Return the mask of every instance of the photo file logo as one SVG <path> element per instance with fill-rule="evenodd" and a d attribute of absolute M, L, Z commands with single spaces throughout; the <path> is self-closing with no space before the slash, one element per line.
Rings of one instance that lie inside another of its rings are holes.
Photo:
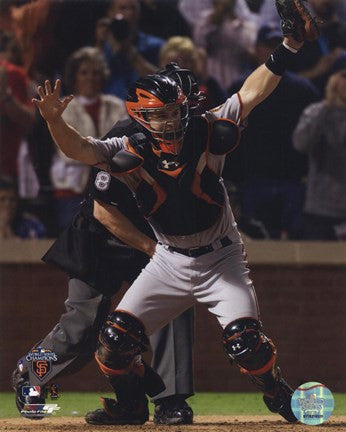
<path fill-rule="evenodd" d="M 62 408 L 55 404 L 25 404 L 23 409 L 21 410 L 21 414 L 26 417 L 30 416 L 43 415 L 47 416 L 51 415 L 56 412 L 54 411 L 58 411 Z"/>

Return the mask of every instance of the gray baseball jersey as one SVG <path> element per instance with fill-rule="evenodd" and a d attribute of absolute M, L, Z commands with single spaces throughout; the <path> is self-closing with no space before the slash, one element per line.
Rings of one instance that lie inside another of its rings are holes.
<path fill-rule="evenodd" d="M 242 241 L 235 222 L 221 175 L 226 155 L 206 151 L 201 153 L 196 164 L 196 171 L 201 174 L 206 167 L 218 176 L 223 192 L 223 204 L 214 223 L 202 231 L 184 235 L 172 234 L 162 231 L 155 224 L 151 225 L 159 241 L 155 254 L 122 299 L 118 308 L 134 315 L 142 321 L 148 334 L 152 334 L 157 328 L 162 327 L 185 310 L 199 302 L 206 304 L 211 313 L 215 315 L 223 328 L 236 319 L 246 317 L 260 318 L 255 293 L 250 279 Z M 239 95 L 235 94 L 222 105 L 204 114 L 205 119 L 211 124 L 217 119 L 228 119 L 242 128 L 242 105 Z M 90 137 L 88 139 L 102 156 L 102 160 L 110 161 L 117 152 L 127 147 L 126 137 L 109 139 L 105 141 L 97 140 Z M 138 186 L 144 178 L 149 183 L 155 181 L 145 168 L 141 167 L 135 171 L 122 176 L 121 180 L 136 194 Z M 189 256 L 187 249 L 194 249 L 206 246 L 206 252 L 197 257 Z"/>

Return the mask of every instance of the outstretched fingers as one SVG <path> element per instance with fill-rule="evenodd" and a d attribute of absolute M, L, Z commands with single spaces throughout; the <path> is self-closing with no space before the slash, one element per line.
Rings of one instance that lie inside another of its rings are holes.
<path fill-rule="evenodd" d="M 43 90 L 42 86 L 39 86 L 37 92 L 38 90 L 38 95 L 40 96 L 41 100 L 43 100 L 45 96 L 44 90 Z"/>
<path fill-rule="evenodd" d="M 51 84 L 47 79 L 45 82 L 44 87 L 40 86 L 38 87 L 37 92 L 40 98 L 33 98 L 32 101 L 40 110 L 44 106 L 48 107 L 53 108 L 61 113 L 62 113 L 73 98 L 73 95 L 70 95 L 62 99 L 59 98 L 61 86 L 61 80 L 57 79 L 54 85 L 54 90 L 52 90 Z"/>
<path fill-rule="evenodd" d="M 73 98 L 74 96 L 72 95 L 68 95 L 70 96 L 67 96 L 63 99 L 62 104 L 64 110 Z"/>
<path fill-rule="evenodd" d="M 57 94 L 58 95 L 60 94 L 61 84 L 61 80 L 59 79 L 57 79 L 55 83 L 53 94 Z"/>
<path fill-rule="evenodd" d="M 49 80 L 47 80 L 46 79 L 45 84 L 46 95 L 50 95 L 52 94 L 52 90 L 51 85 Z"/>

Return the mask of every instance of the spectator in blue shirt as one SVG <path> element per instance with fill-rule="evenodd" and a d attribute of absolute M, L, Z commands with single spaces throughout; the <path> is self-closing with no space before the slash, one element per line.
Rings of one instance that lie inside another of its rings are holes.
<path fill-rule="evenodd" d="M 316 88 L 307 80 L 295 74 L 286 71 L 277 88 L 267 99 L 253 110 L 248 118 L 248 126 L 243 132 L 240 145 L 236 151 L 231 154 L 225 168 L 224 177 L 236 183 L 239 193 L 242 210 L 243 220 L 256 220 L 262 222 L 272 238 L 286 238 L 295 239 L 301 237 L 302 225 L 302 215 L 305 189 L 302 179 L 307 172 L 307 158 L 294 149 L 292 143 L 292 133 L 304 108 L 308 105 L 319 100 L 320 95 Z M 255 63 L 254 68 L 265 61 L 278 44 L 283 40 L 280 29 L 272 25 L 264 25 L 258 32 L 255 50 Z M 246 77 L 233 85 L 229 92 L 231 94 L 239 90 Z"/>
<path fill-rule="evenodd" d="M 140 76 L 155 72 L 157 69 L 160 48 L 163 46 L 164 40 L 152 35 L 147 34 L 139 31 L 140 4 L 138 0 L 113 0 L 108 13 L 109 22 L 108 31 L 108 36 L 103 48 L 105 56 L 111 71 L 111 75 L 108 84 L 106 85 L 105 92 L 115 95 L 123 99 L 127 98 L 126 97 L 129 84 L 138 79 Z"/>

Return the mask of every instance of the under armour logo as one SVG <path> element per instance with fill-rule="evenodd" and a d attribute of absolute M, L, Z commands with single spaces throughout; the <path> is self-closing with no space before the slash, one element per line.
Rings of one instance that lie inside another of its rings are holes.
<path fill-rule="evenodd" d="M 166 169 L 168 169 L 170 166 L 170 162 L 169 164 L 167 160 L 163 160 L 162 162 L 162 166 Z"/>
<path fill-rule="evenodd" d="M 179 162 L 175 161 L 167 161 L 167 159 L 161 161 L 161 166 L 165 169 L 174 169 L 178 167 L 179 167 Z"/>
<path fill-rule="evenodd" d="M 232 350 L 235 351 L 238 349 L 242 348 L 241 347 L 239 343 L 238 343 L 234 345 L 232 345 Z"/>

